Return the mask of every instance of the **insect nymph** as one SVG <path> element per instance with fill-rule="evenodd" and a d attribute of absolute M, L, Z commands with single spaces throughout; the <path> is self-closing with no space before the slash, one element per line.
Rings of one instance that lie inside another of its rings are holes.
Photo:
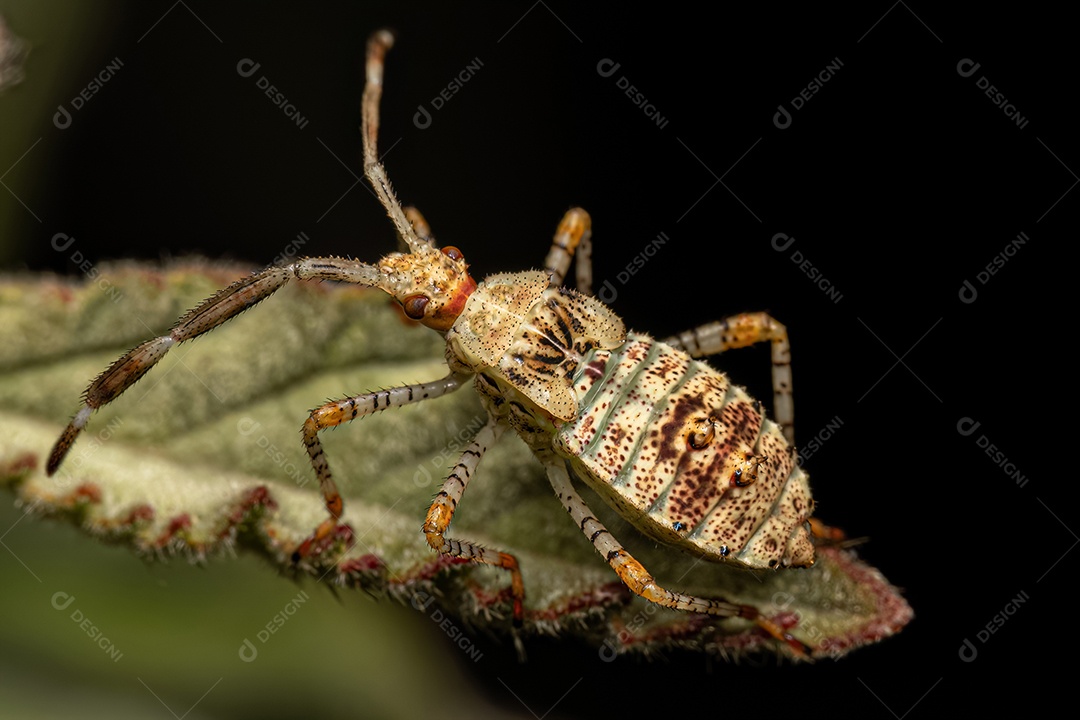
<path fill-rule="evenodd" d="M 384 59 L 394 37 L 382 30 L 369 39 L 362 111 L 365 173 L 408 251 L 386 255 L 376 265 L 338 257 L 310 257 L 257 272 L 218 292 L 181 317 L 168 334 L 143 343 L 117 360 L 88 386 L 83 405 L 54 446 L 46 470 L 54 474 L 94 410 L 114 400 L 153 367 L 173 345 L 200 336 L 266 298 L 292 280 L 330 280 L 380 288 L 401 304 L 405 314 L 445 336 L 448 375 L 433 381 L 367 393 L 327 403 L 311 411 L 301 430 L 329 515 L 292 553 L 296 563 L 320 555 L 332 541 L 344 508 L 319 437 L 320 431 L 378 411 L 444 396 L 471 382 L 489 414 L 430 506 L 421 530 L 437 552 L 503 568 L 510 573 L 514 622 L 520 625 L 525 615 L 525 588 L 515 556 L 447 535 L 455 510 L 485 453 L 509 427 L 519 434 L 543 465 L 559 501 L 595 548 L 633 593 L 666 607 L 718 616 L 746 618 L 799 653 L 802 645 L 753 607 L 664 589 L 599 521 L 574 488 L 570 474 L 577 476 L 645 534 L 664 544 L 718 562 L 754 569 L 809 567 L 816 557 L 808 522 L 814 506 L 806 476 L 798 466 L 792 439 L 790 360 L 786 328 L 764 313 L 736 315 L 662 341 L 628 331 L 617 314 L 591 295 L 591 221 L 585 210 L 571 209 L 560 224 L 542 270 L 500 274 L 476 282 L 457 247 L 436 248 L 422 215 L 400 206 L 376 151 Z M 694 358 L 756 343 L 771 342 L 776 423 L 766 418 L 763 407 L 716 370 Z M 576 253 L 577 291 L 561 287 Z"/>

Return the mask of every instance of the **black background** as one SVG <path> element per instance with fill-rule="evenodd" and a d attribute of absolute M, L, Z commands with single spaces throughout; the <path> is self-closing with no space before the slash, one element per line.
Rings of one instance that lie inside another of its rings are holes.
<path fill-rule="evenodd" d="M 370 261 L 395 248 L 392 227 L 360 177 L 359 105 L 365 37 L 384 25 L 400 34 L 387 65 L 380 147 L 400 198 L 423 209 L 441 243 L 460 246 L 477 276 L 539 266 L 561 213 L 580 204 L 593 216 L 595 278 L 619 291 L 611 304 L 633 328 L 663 336 L 738 311 L 767 310 L 789 327 L 793 346 L 798 438 L 805 443 L 836 417 L 844 424 L 807 463 L 823 518 L 871 541 L 860 553 L 904 591 L 917 617 L 900 635 L 841 660 L 794 668 L 734 667 L 676 655 L 661 663 L 600 663 L 591 651 L 539 644 L 524 667 L 507 658 L 498 682 L 482 677 L 476 683 L 510 711 L 521 710 L 508 685 L 538 713 L 632 717 L 640 713 L 899 717 L 994 706 L 1002 699 L 1035 705 L 1071 697 L 1066 671 L 1047 651 L 1075 646 L 1071 576 L 1078 561 L 1073 481 L 1056 455 L 1075 428 L 1061 421 L 1073 384 L 1068 339 L 1075 302 L 1065 300 L 1073 269 L 1062 251 L 1075 237 L 1076 197 L 1072 22 L 1055 11 L 869 3 L 854 11 L 814 5 L 701 8 L 674 2 L 640 12 L 615 3 L 383 4 L 208 3 L 192 0 L 159 17 L 172 3 L 123 3 L 80 79 L 56 94 L 70 100 L 113 57 L 124 66 L 61 131 L 44 115 L 31 162 L 44 165 L 38 182 L 13 189 L 29 210 L 8 232 L 22 244 L 8 270 L 80 272 L 49 244 L 55 233 L 66 232 L 93 263 L 116 258 L 164 259 L 192 254 L 266 264 L 304 231 L 306 255 L 346 254 Z M 716 361 L 760 397 L 769 397 L 767 352 L 754 348 Z M 475 58 L 482 68 L 419 130 L 412 117 Z M 772 117 L 838 57 L 840 70 L 779 130 Z M 254 84 L 267 76 L 309 122 L 299 130 Z M 976 85 L 984 75 L 1029 121 L 1020 129 Z M 1030 598 L 986 643 L 975 635 L 1021 591 Z M 984 285 L 976 276 L 1022 231 L 1030 240 Z M 661 129 L 616 86 L 626 76 L 667 121 Z M 976 444 L 985 435 L 1029 481 L 1022 488 Z M 662 231 L 670 240 L 624 284 L 618 275 Z M 797 249 L 843 297 L 835 303 L 790 258 Z M 254 77 L 240 77 L 235 67 L 245 57 L 262 64 Z M 959 659 L 965 637 L 979 649 L 974 663 Z M 961 417 L 982 423 L 970 437 L 956 431 Z M 771 244 L 777 232 L 797 239 L 782 253 Z M 611 78 L 596 72 L 602 58 L 620 63 Z M 981 65 L 970 78 L 956 71 L 965 57 Z M 974 303 L 959 298 L 965 279 L 979 291 Z"/>

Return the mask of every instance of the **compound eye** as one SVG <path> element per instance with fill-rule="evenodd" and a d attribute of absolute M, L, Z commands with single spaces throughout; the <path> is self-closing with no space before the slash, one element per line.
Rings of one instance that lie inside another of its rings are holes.
<path fill-rule="evenodd" d="M 449 257 L 451 259 L 457 261 L 463 259 L 463 255 L 457 247 L 453 246 L 447 246 L 441 249 L 442 253 Z"/>
<path fill-rule="evenodd" d="M 424 317 L 426 308 L 429 302 L 429 298 L 421 294 L 407 296 L 402 303 L 405 314 L 410 318 L 416 320 L 420 320 Z"/>

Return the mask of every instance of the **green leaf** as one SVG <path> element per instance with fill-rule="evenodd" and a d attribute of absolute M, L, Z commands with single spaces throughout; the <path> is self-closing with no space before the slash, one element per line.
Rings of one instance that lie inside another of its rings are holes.
<path fill-rule="evenodd" d="M 440 336 L 405 320 L 382 293 L 351 287 L 296 283 L 203 338 L 176 347 L 140 382 L 95 415 L 55 477 L 44 475 L 43 462 L 90 380 L 130 346 L 165 332 L 182 312 L 246 272 L 240 269 L 186 262 L 161 270 L 134 264 L 109 267 L 80 284 L 47 276 L 5 278 L 0 286 L 0 482 L 31 510 L 77 523 L 93 538 L 128 545 L 141 554 L 184 553 L 199 559 L 228 547 L 262 555 L 286 574 L 309 572 L 321 580 L 385 596 L 430 613 L 435 606 L 470 629 L 510 636 L 507 574 L 433 554 L 419 528 L 447 470 L 486 418 L 470 387 L 449 396 L 365 418 L 321 435 L 345 501 L 344 520 L 354 535 L 318 567 L 298 569 L 290 561 L 291 552 L 327 516 L 298 432 L 310 409 L 327 399 L 444 376 Z M 679 646 L 734 659 L 750 652 L 786 652 L 780 644 L 743 619 L 724 620 L 658 608 L 630 594 L 561 508 L 538 463 L 519 439 L 508 434 L 485 457 L 455 516 L 450 535 L 514 554 L 520 561 L 527 592 L 524 644 L 537 633 L 583 639 L 597 646 L 602 658 Z M 877 571 L 858 560 L 851 550 L 822 546 L 814 569 L 751 573 L 695 560 L 643 538 L 583 487 L 581 493 L 614 534 L 667 587 L 754 605 L 789 628 L 818 657 L 835 657 L 898 632 L 912 617 L 911 608 Z"/>

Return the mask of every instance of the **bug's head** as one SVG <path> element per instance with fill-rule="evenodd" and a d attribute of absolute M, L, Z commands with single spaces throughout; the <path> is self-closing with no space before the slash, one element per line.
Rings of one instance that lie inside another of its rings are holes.
<path fill-rule="evenodd" d="M 460 250 L 452 246 L 436 249 L 421 244 L 410 253 L 393 253 L 383 258 L 377 265 L 383 277 L 380 285 L 400 303 L 407 317 L 416 320 L 433 329 L 443 332 L 448 330 L 463 310 L 468 299 L 478 284 L 467 272 L 468 266 Z"/>

